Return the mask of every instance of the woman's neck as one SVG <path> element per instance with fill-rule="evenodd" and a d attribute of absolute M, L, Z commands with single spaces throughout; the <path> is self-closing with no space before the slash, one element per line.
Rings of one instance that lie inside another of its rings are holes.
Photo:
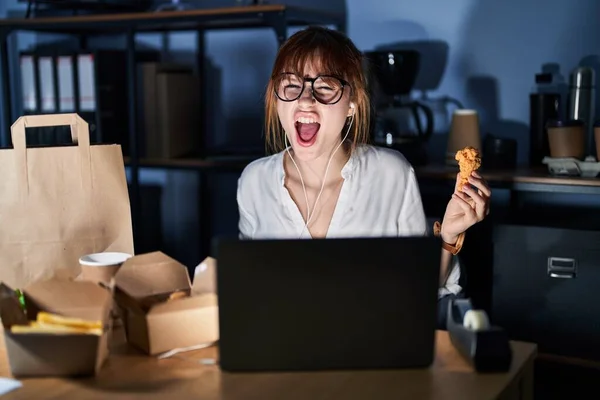
<path fill-rule="evenodd" d="M 325 186 L 332 184 L 337 183 L 341 177 L 341 172 L 349 158 L 348 153 L 342 145 L 333 156 L 330 163 L 330 154 L 325 154 L 318 158 L 307 162 L 294 158 L 298 171 L 294 165 L 294 162 L 290 159 L 289 154 L 285 152 L 284 156 L 286 160 L 285 164 L 286 175 L 299 179 L 298 170 L 299 170 L 302 176 L 305 186 L 312 189 L 320 189 L 327 170 Z M 293 150 L 289 149 L 292 156 L 294 156 Z M 327 169 L 328 163 L 330 167 Z"/>

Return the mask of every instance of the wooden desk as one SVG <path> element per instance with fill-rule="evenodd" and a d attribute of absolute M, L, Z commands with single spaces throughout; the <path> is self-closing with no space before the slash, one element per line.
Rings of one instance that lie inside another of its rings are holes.
<path fill-rule="evenodd" d="M 218 350 L 214 347 L 182 354 L 177 358 L 159 360 L 141 354 L 124 343 L 122 332 L 117 330 L 111 356 L 97 378 L 65 379 L 48 378 L 23 380 L 24 387 L 5 395 L 5 399 L 155 399 L 162 398 L 185 399 L 194 398 L 206 400 L 213 399 L 237 400 L 298 399 L 342 399 L 346 400 L 359 399 L 408 399 L 412 400 L 439 399 L 483 400 L 492 399 L 533 399 L 533 368 L 537 347 L 533 344 L 518 342 L 511 343 L 514 353 L 511 371 L 503 374 L 475 374 L 452 346 L 447 333 L 439 331 L 437 335 L 436 358 L 431 368 L 420 370 L 321 372 L 316 373 L 234 374 L 220 372 L 218 366 L 204 366 L 197 361 L 203 358 L 216 356 Z M 0 349 L 0 373 L 4 376 L 10 376 L 3 343 Z"/>

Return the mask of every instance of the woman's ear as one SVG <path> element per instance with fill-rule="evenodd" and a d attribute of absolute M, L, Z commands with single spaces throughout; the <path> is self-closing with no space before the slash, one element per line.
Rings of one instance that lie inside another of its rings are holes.
<path fill-rule="evenodd" d="M 348 113 L 348 117 L 350 117 L 354 115 L 355 111 L 355 104 L 352 102 L 350 102 L 349 112 Z"/>

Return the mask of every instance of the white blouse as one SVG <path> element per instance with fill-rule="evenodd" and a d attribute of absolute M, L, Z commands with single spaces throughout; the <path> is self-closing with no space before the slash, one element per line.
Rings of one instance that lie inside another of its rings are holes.
<path fill-rule="evenodd" d="M 357 148 L 341 171 L 344 180 L 326 237 L 331 238 L 403 236 L 428 235 L 428 230 L 420 193 L 414 170 L 402 154 L 397 151 L 368 145 L 364 145 Z M 237 199 L 240 217 L 239 223 L 240 239 L 286 239 L 311 238 L 308 229 L 304 229 L 305 222 L 298 208 L 285 186 L 285 174 L 283 164 L 285 151 L 253 161 L 243 171 L 238 181 Z M 458 284 L 460 270 L 456 257 L 445 287 L 439 289 L 439 297 L 451 293 L 458 294 L 462 289 Z"/>

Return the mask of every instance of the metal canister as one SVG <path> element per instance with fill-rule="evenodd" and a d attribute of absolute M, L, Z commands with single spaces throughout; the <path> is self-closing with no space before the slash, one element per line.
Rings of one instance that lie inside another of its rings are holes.
<path fill-rule="evenodd" d="M 588 67 L 578 67 L 573 70 L 570 75 L 569 102 L 568 118 L 574 120 L 581 120 L 585 125 L 587 147 L 586 152 L 587 155 L 595 153 L 593 138 L 593 128 L 595 117 L 595 73 L 593 69 Z"/>

